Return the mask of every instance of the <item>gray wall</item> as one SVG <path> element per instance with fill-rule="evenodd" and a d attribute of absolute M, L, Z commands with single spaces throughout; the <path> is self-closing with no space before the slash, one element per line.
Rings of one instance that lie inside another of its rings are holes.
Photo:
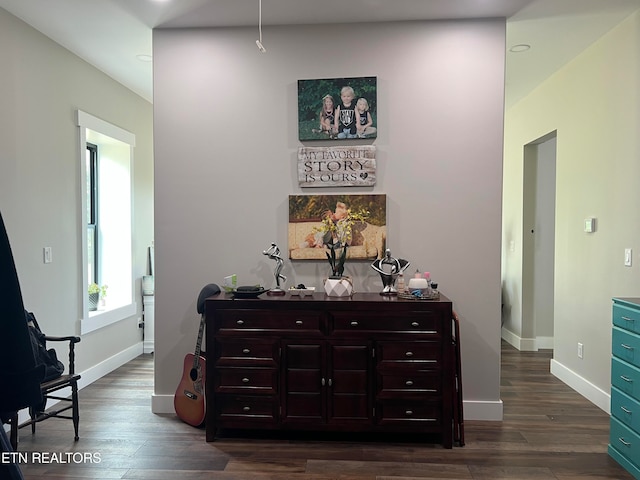
<path fill-rule="evenodd" d="M 79 135 L 74 112 L 80 109 L 134 133 L 137 139 L 134 163 L 134 267 L 136 279 L 145 273 L 146 249 L 153 237 L 152 105 L 13 16 L 0 8 L 0 174 L 0 205 L 11 243 L 26 308 L 34 312 L 45 332 L 55 334 L 80 334 L 81 296 L 86 287 L 82 284 L 81 253 Z M 77 366 L 85 381 L 98 377 L 142 350 L 141 333 L 137 326 L 137 315 L 84 336 L 77 348 Z M 53 263 L 43 264 L 42 248 L 52 246 Z"/>
<path fill-rule="evenodd" d="M 240 284 L 272 283 L 273 263 L 260 253 L 274 240 L 286 250 L 287 234 L 287 197 L 291 194 L 384 192 L 388 197 L 388 244 L 394 255 L 410 260 L 413 268 L 431 272 L 462 318 L 463 361 L 467 418 L 501 418 L 499 395 L 500 327 L 500 257 L 505 25 L 504 19 L 477 21 L 269 27 L 264 29 L 265 55 L 256 50 L 254 28 L 169 30 L 154 30 L 154 115 L 156 282 L 156 376 L 154 411 L 173 411 L 172 397 L 180 377 L 183 356 L 194 349 L 198 326 L 195 301 L 202 286 L 210 282 L 221 283 L 225 274 L 238 273 Z M 297 137 L 297 79 L 369 76 L 378 77 L 378 92 L 377 185 L 371 189 L 299 189 L 296 174 Z M 326 262 L 287 262 L 283 272 L 288 278 L 287 286 L 298 283 L 319 286 L 328 269 Z M 348 262 L 346 271 L 354 277 L 356 290 L 379 291 L 382 283 L 368 263 Z"/>

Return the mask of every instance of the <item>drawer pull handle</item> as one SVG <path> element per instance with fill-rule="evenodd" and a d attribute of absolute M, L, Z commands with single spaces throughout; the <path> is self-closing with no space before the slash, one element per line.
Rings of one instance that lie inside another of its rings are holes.
<path fill-rule="evenodd" d="M 242 382 L 246 384 L 247 382 L 248 384 L 250 380 L 249 379 L 245 377 L 246 378 L 242 378 Z"/>
<path fill-rule="evenodd" d="M 407 351 L 405 355 L 408 357 L 412 357 L 413 356 L 413 352 L 409 351 Z"/>
<path fill-rule="evenodd" d="M 298 319 L 295 323 L 297 324 L 295 325 L 303 325 L 303 321 L 299 320 Z"/>
<path fill-rule="evenodd" d="M 405 414 L 407 415 L 405 416 L 411 416 L 413 415 L 413 411 L 411 410 L 406 410 Z"/>
<path fill-rule="evenodd" d="M 251 407 L 247 406 L 244 406 L 243 409 L 243 411 L 248 412 L 251 410 Z"/>
<path fill-rule="evenodd" d="M 634 347 L 624 344 L 621 344 L 622 348 L 627 350 L 632 351 L 634 350 Z"/>
<path fill-rule="evenodd" d="M 244 354 L 248 354 L 250 353 L 250 349 L 246 348 L 242 350 L 243 355 Z"/>
<path fill-rule="evenodd" d="M 629 447 L 631 446 L 631 444 L 630 442 L 626 442 L 622 437 L 619 437 L 618 439 L 624 446 Z"/>
<path fill-rule="evenodd" d="M 414 327 L 419 327 L 419 323 L 414 321 L 414 322 L 411 323 L 411 326 Z"/>
<path fill-rule="evenodd" d="M 628 383 L 633 383 L 633 379 L 630 378 L 623 375 L 621 375 L 620 378 L 624 381 Z"/>
<path fill-rule="evenodd" d="M 635 319 L 623 316 L 622 315 L 622 320 L 623 320 L 627 322 L 635 322 Z"/>
<path fill-rule="evenodd" d="M 414 382 L 412 380 L 408 380 L 405 382 L 406 386 L 413 386 Z"/>
<path fill-rule="evenodd" d="M 357 321 L 353 321 L 349 324 L 353 327 L 354 327 L 358 326 L 358 322 Z"/>
<path fill-rule="evenodd" d="M 243 325 L 244 323 L 244 321 L 242 320 L 237 320 L 237 325 Z"/>
<path fill-rule="evenodd" d="M 629 410 L 623 406 L 621 406 L 621 410 L 625 413 L 628 414 L 632 414 L 632 412 L 633 411 Z"/>

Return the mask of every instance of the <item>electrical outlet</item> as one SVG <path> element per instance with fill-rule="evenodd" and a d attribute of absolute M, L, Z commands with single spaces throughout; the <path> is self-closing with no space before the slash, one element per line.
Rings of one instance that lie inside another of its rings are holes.
<path fill-rule="evenodd" d="M 579 342 L 577 345 L 577 352 L 578 358 L 583 359 L 583 344 Z"/>

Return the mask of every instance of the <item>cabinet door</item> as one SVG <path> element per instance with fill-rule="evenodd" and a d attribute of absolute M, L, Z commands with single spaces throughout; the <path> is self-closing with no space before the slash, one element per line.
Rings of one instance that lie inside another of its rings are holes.
<path fill-rule="evenodd" d="M 326 359 L 324 342 L 310 341 L 302 341 L 284 340 L 283 345 L 283 350 L 282 407 L 282 424 L 315 424 L 324 423 L 325 414 L 323 398 L 324 387 L 322 383 L 326 384 L 325 369 Z"/>
<path fill-rule="evenodd" d="M 371 424 L 373 408 L 372 403 L 371 371 L 372 359 L 372 349 L 369 343 L 344 343 L 330 342 L 328 346 L 329 352 L 329 365 L 327 385 L 328 414 L 327 423 L 343 424 Z"/>

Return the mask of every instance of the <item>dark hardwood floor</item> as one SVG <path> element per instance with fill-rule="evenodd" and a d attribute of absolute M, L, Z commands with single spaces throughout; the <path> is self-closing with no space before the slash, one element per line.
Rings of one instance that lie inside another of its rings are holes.
<path fill-rule="evenodd" d="M 503 422 L 465 421 L 465 446 L 447 450 L 436 444 L 422 443 L 415 438 L 308 435 L 294 438 L 261 434 L 248 437 L 230 433 L 212 443 L 205 443 L 204 432 L 181 422 L 173 415 L 153 415 L 150 410 L 150 397 L 153 391 L 153 356 L 143 355 L 80 391 L 80 440 L 74 443 L 71 421 L 51 419 L 39 424 L 35 436 L 26 428 L 20 431 L 19 452 L 58 454 L 58 461 L 50 463 L 27 462 L 20 466 L 26 479 L 124 479 L 169 480 L 215 479 L 234 480 L 389 480 L 450 479 L 594 480 L 633 479 L 606 454 L 610 417 L 548 373 L 551 352 L 526 353 L 502 343 L 502 396 L 505 416 Z M 67 452 L 78 452 L 68 459 L 59 455 Z"/>

